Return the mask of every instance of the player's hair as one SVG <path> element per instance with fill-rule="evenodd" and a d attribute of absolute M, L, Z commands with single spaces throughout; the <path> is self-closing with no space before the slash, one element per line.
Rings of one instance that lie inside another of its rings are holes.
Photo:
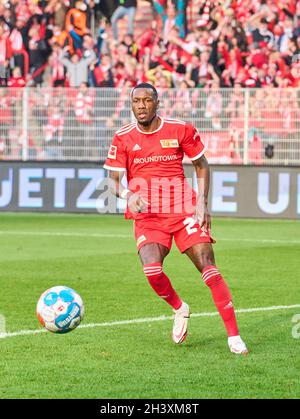
<path fill-rule="evenodd" d="M 142 88 L 147 89 L 151 89 L 153 92 L 153 96 L 155 100 L 158 100 L 158 94 L 157 90 L 154 86 L 149 83 L 140 83 L 132 89 L 131 96 L 131 98 L 133 94 L 136 89 Z"/>

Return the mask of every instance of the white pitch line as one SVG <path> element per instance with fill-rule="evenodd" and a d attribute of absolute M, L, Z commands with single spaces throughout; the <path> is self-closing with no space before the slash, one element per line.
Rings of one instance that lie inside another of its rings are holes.
<path fill-rule="evenodd" d="M 234 241 L 238 243 L 240 241 L 244 242 L 261 243 L 273 243 L 278 244 L 276 243 L 289 244 L 300 244 L 300 240 L 290 240 L 270 239 L 254 239 L 234 238 L 220 238 L 216 240 L 219 241 Z"/>
<path fill-rule="evenodd" d="M 168 320 L 173 320 L 174 316 L 161 316 L 159 317 L 155 317 L 135 319 L 109 322 L 101 323 L 97 323 L 85 324 L 78 326 L 78 329 L 94 328 L 105 327 L 110 327 L 135 324 L 156 322 Z M 234 311 L 237 313 L 252 313 L 266 311 L 287 310 L 289 309 L 300 308 L 300 304 L 294 304 L 296 305 L 282 306 L 284 305 L 278 306 L 260 307 L 244 309 L 238 309 Z M 0 339 L 2 339 L 19 336 L 33 335 L 47 332 L 45 329 L 38 329 L 36 330 L 23 330 L 15 332 L 0 333 Z M 212 317 L 220 315 L 218 312 L 204 312 L 202 313 L 197 313 L 191 314 L 191 317 Z"/>
<path fill-rule="evenodd" d="M 0 230 L 0 235 L 33 236 L 73 237 L 96 238 L 123 238 L 125 239 L 134 237 L 130 234 L 121 234 L 99 233 L 87 233 L 65 232 L 50 232 L 44 231 L 38 232 L 28 231 L 20 231 Z M 241 242 L 260 243 L 269 243 L 296 244 L 300 244 L 300 240 L 292 240 L 270 239 L 258 239 L 236 238 L 218 238 L 217 241 Z"/>
<path fill-rule="evenodd" d="M 39 236 L 70 237 L 82 237 L 86 238 L 90 237 L 103 238 L 129 238 L 133 237 L 133 235 L 125 234 L 121 234 L 99 233 L 85 233 L 63 232 L 50 232 L 44 231 L 38 232 L 28 231 L 17 231 L 1 230 L 0 235 L 8 235 L 35 236 Z"/>

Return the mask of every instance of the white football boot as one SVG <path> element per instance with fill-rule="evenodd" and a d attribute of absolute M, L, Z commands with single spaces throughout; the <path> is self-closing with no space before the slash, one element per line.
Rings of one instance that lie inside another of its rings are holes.
<path fill-rule="evenodd" d="M 184 302 L 183 302 L 181 307 L 177 310 L 174 310 L 175 314 L 174 322 L 173 326 L 172 337 L 173 341 L 178 344 L 182 343 L 185 339 L 187 335 L 187 331 L 188 321 L 190 317 L 190 310 L 188 305 Z"/>
<path fill-rule="evenodd" d="M 228 345 L 231 352 L 236 354 L 247 355 L 249 352 L 245 344 L 239 335 L 238 336 L 228 337 Z"/>

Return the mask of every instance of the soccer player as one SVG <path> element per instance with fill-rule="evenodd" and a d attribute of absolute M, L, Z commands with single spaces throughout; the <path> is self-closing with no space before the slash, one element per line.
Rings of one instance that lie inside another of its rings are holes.
<path fill-rule="evenodd" d="M 113 192 L 116 196 L 127 200 L 126 219 L 134 219 L 134 229 L 138 252 L 143 266 L 144 273 L 154 291 L 173 308 L 175 315 L 172 336 L 174 342 L 178 344 L 186 339 L 190 310 L 188 304 L 181 299 L 174 289 L 169 279 L 163 270 L 163 263 L 171 248 L 173 237 L 180 252 L 185 253 L 200 272 L 205 283 L 211 290 L 213 300 L 224 323 L 228 336 L 228 343 L 230 351 L 237 354 L 247 354 L 248 350 L 240 337 L 231 296 L 229 289 L 216 265 L 212 246 L 213 240 L 210 234 L 211 220 L 207 205 L 209 189 L 209 168 L 204 153 L 204 146 L 198 132 L 191 124 L 181 121 L 162 117 L 158 115 L 159 102 L 157 90 L 151 84 L 143 83 L 138 85 L 132 90 L 131 97 L 132 108 L 136 121 L 118 130 L 115 135 L 104 166 L 110 173 Z M 196 194 L 185 178 L 182 162 L 185 153 L 190 158 L 194 165 L 198 182 L 198 194 Z M 128 187 L 124 188 L 122 181 L 126 171 Z"/>

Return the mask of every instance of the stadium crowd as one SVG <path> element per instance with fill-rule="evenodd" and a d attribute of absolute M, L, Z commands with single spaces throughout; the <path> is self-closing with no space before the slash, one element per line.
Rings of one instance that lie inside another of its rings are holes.
<path fill-rule="evenodd" d="M 63 86 L 78 87 L 82 82 L 97 87 L 118 87 L 125 84 L 130 85 L 146 80 L 155 83 L 157 87 L 202 87 L 206 86 L 231 87 L 238 85 L 246 87 L 285 86 L 299 87 L 300 78 L 300 0 L 150 0 L 154 18 L 149 20 L 141 32 L 135 31 L 135 19 L 142 18 L 138 14 L 141 2 L 136 0 L 116 0 L 109 10 L 104 7 L 106 2 L 102 0 L 73 1 L 67 0 L 0 0 L 0 71 L 2 83 L 12 87 L 21 87 L 25 85 Z M 128 25 L 120 31 L 120 21 L 127 14 Z M 193 10 L 187 14 L 188 5 Z"/>
<path fill-rule="evenodd" d="M 243 146 L 245 138 L 243 87 L 256 88 L 250 96 L 248 106 L 249 161 L 261 165 L 265 148 L 273 145 L 282 150 L 280 158 L 288 161 L 295 156 L 295 146 L 299 131 L 299 100 L 296 88 L 300 86 L 300 0 L 97 0 L 76 1 L 68 0 L 0 0 L 0 80 L 2 85 L 16 89 L 0 89 L 0 158 L 20 158 L 24 135 L 24 116 L 28 119 L 26 126 L 30 158 L 51 158 L 82 157 L 98 159 L 100 149 L 104 155 L 116 128 L 130 119 L 128 89 L 137 83 L 149 81 L 158 88 L 161 98 L 161 115 L 190 120 L 204 131 L 212 162 L 239 163 L 243 162 Z M 40 86 L 45 89 L 40 92 L 31 90 L 26 98 L 19 89 L 25 86 Z M 101 94 L 101 88 L 116 87 L 116 92 Z M 273 88 L 286 88 L 291 89 L 276 96 Z M 219 92 L 218 88 L 231 88 L 228 94 Z M 25 113 L 22 103 L 25 97 L 29 106 Z M 67 94 L 63 87 L 70 87 Z"/>

